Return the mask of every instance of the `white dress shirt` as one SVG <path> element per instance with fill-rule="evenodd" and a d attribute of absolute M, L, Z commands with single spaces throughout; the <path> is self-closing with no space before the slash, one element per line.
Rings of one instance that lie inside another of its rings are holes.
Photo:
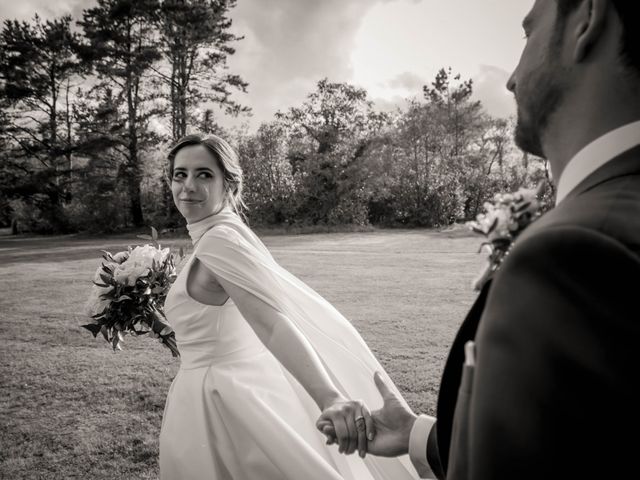
<path fill-rule="evenodd" d="M 560 203 L 568 194 L 593 172 L 616 157 L 640 144 L 640 121 L 636 121 L 610 131 L 590 143 L 581 150 L 569 161 L 560 177 L 557 184 L 556 205 Z M 410 434 L 409 455 L 413 464 L 421 478 L 436 478 L 428 462 L 426 453 L 427 447 L 427 442 L 431 429 L 436 422 L 436 418 L 426 415 L 420 415 L 415 422 Z"/>
<path fill-rule="evenodd" d="M 419 415 L 414 424 L 410 433 L 409 450 L 409 456 L 412 463 L 421 478 L 436 478 L 427 459 L 427 443 L 430 432 L 436 422 L 436 418 L 426 415 Z"/>
<path fill-rule="evenodd" d="M 556 206 L 577 186 L 594 171 L 626 151 L 640 144 L 640 121 L 636 121 L 610 131 L 590 143 L 577 153 L 567 164 L 558 181 L 556 199 Z"/>

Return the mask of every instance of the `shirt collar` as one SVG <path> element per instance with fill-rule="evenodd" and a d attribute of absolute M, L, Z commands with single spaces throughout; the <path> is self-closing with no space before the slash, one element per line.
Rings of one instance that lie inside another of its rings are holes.
<path fill-rule="evenodd" d="M 590 143 L 577 153 L 567 164 L 558 181 L 556 199 L 556 205 L 560 203 L 576 186 L 597 169 L 626 151 L 640 144 L 640 121 L 636 121 L 610 131 Z"/>

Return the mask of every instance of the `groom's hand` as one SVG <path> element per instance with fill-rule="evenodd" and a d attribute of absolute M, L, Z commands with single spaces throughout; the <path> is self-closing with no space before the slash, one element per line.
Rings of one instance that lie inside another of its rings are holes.
<path fill-rule="evenodd" d="M 411 431 L 417 417 L 404 400 L 397 396 L 386 384 L 379 373 L 375 373 L 374 381 L 384 401 L 383 407 L 371 413 L 376 433 L 374 439 L 368 441 L 366 449 L 368 453 L 378 456 L 389 457 L 394 457 L 408 453 L 409 439 Z M 318 427 L 329 439 L 327 443 L 333 443 L 335 432 L 330 424 L 324 424 Z"/>
<path fill-rule="evenodd" d="M 388 457 L 394 457 L 408 453 L 410 433 L 417 417 L 404 400 L 393 392 L 384 381 L 380 373 L 376 372 L 374 376 L 374 381 L 384 401 L 382 408 L 371 413 L 376 430 L 376 435 L 373 441 L 368 442 L 367 451 L 373 455 Z"/>
<path fill-rule="evenodd" d="M 339 443 L 339 453 L 351 454 L 357 449 L 361 457 L 364 458 L 367 448 L 367 440 L 375 438 L 375 430 L 369 409 L 363 402 L 340 399 L 332 404 L 323 411 L 316 424 L 317 428 L 328 437 L 328 444 L 335 443 Z M 326 435 L 325 430 L 331 433 Z"/>

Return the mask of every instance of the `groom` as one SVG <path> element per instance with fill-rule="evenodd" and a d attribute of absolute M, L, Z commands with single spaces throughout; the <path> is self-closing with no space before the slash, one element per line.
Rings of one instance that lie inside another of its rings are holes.
<path fill-rule="evenodd" d="M 437 404 L 437 419 L 412 413 L 404 402 L 394 396 L 378 376 L 375 380 L 384 399 L 384 408 L 372 413 L 377 436 L 366 445 L 369 454 L 387 456 L 409 454 L 421 477 L 494 480 L 640 478 L 640 469 L 640 383 L 640 19 L 637 0 L 537 0 L 522 24 L 527 38 L 521 60 L 506 86 L 514 93 L 518 108 L 517 143 L 523 150 L 548 159 L 557 185 L 556 207 L 524 232 L 492 281 L 484 287 L 456 336 L 444 370 Z M 355 440 L 343 435 L 336 439 L 343 449 Z M 363 423 L 355 420 L 351 431 Z M 331 438 L 332 430 L 322 430 Z"/>

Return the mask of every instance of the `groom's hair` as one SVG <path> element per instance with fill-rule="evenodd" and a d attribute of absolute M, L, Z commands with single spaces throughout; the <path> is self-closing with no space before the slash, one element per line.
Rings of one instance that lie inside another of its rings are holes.
<path fill-rule="evenodd" d="M 622 38 L 620 44 L 620 55 L 625 65 L 638 76 L 640 75 L 640 40 L 639 3 L 639 0 L 612 0 L 623 28 Z M 556 0 L 558 9 L 558 20 L 557 29 L 562 30 L 564 27 L 567 15 L 575 9 L 584 0 Z"/>

